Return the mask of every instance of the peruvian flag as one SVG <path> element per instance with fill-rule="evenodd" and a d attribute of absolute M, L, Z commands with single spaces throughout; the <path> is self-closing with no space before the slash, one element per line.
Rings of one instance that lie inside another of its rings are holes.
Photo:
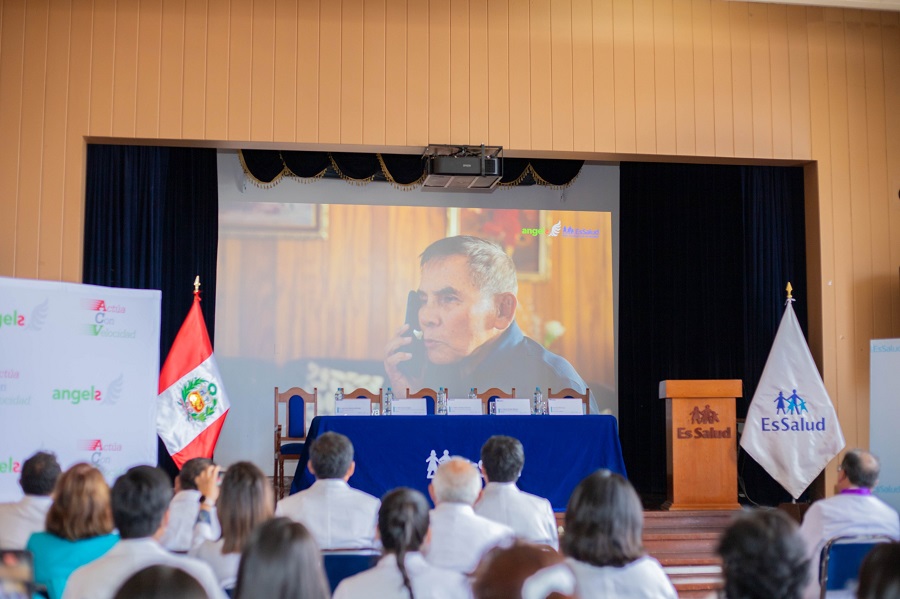
<path fill-rule="evenodd" d="M 160 373 L 159 390 L 157 401 L 157 430 L 178 468 L 191 458 L 200 457 L 211 458 L 222 426 L 229 408 L 229 403 L 224 390 L 200 307 L 199 292 L 195 290 L 193 304 L 177 335 Z"/>

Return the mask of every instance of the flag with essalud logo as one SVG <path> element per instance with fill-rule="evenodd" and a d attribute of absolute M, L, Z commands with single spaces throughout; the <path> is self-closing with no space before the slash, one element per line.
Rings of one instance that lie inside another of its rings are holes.
<path fill-rule="evenodd" d="M 181 468 L 184 462 L 195 457 L 212 457 L 217 440 L 229 408 L 229 403 L 221 382 L 221 377 L 215 361 L 211 344 L 200 307 L 199 292 L 195 292 L 192 306 L 177 335 L 160 373 L 159 390 L 157 401 L 157 431 L 177 466 Z"/>
<path fill-rule="evenodd" d="M 796 499 L 845 446 L 844 438 L 833 406 L 807 344 L 789 300 L 761 377 L 748 411 L 740 446 Z"/>

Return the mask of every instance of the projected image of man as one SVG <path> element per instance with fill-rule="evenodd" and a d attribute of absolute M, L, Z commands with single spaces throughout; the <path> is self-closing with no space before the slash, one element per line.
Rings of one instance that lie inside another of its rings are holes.
<path fill-rule="evenodd" d="M 450 388 L 453 396 L 462 397 L 472 386 L 484 390 L 491 387 L 516 387 L 522 396 L 530 395 L 535 387 L 559 389 L 570 387 L 582 393 L 587 386 L 569 362 L 523 334 L 515 321 L 518 286 L 514 262 L 497 244 L 471 236 L 456 236 L 438 240 L 426 248 L 420 257 L 421 275 L 418 293 L 420 305 L 418 316 L 426 360 L 419 372 L 404 371 L 403 363 L 412 360 L 413 339 L 409 334 L 409 325 L 404 325 L 386 347 L 385 368 L 394 391 L 401 392 L 406 388 L 418 389 L 424 386 Z M 592 412 L 597 409 L 592 396 Z"/>

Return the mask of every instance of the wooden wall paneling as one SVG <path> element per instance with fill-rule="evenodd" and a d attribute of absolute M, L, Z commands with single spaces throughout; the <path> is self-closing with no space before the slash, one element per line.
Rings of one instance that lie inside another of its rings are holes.
<path fill-rule="evenodd" d="M 891 338 L 891 304 L 892 290 L 898 286 L 897 267 L 891 262 L 890 231 L 890 199 L 887 184 L 888 178 L 886 136 L 887 128 L 885 117 L 885 76 L 881 25 L 877 13 L 864 11 L 867 18 L 863 24 L 864 83 L 867 147 L 867 161 L 870 213 L 870 236 L 873 277 L 872 323 L 875 338 Z"/>
<path fill-rule="evenodd" d="M 509 144 L 510 149 L 526 149 L 532 147 L 532 137 L 531 114 L 532 110 L 531 89 L 531 69 L 530 54 L 532 50 L 529 37 L 530 25 L 530 16 L 527 3 L 511 0 L 509 4 L 508 36 L 509 42 L 509 106 L 508 110 Z"/>
<path fill-rule="evenodd" d="M 62 230 L 65 189 L 64 180 L 61 174 L 65 169 L 66 96 L 67 86 L 69 41 L 71 17 L 71 6 L 52 2 L 49 7 L 49 18 L 47 30 L 47 54 L 45 80 L 44 125 L 43 130 L 41 168 L 40 235 L 38 241 L 38 278 L 49 280 L 60 280 L 62 273 Z"/>
<path fill-rule="evenodd" d="M 675 61 L 673 10 L 672 0 L 653 0 L 653 24 L 652 35 L 655 58 L 654 74 L 655 80 L 655 110 L 656 154 L 673 155 L 677 153 L 676 129 L 676 108 L 675 75 L 676 68 L 684 68 L 680 65 L 676 66 Z M 636 73 L 637 79 L 641 77 L 640 73 Z"/>
<path fill-rule="evenodd" d="M 230 5 L 208 10 L 209 19 L 207 28 L 206 45 L 205 90 L 204 130 L 206 139 L 223 140 L 228 138 L 229 88 L 230 39 L 230 26 L 231 14 Z"/>
<path fill-rule="evenodd" d="M 550 8 L 551 76 L 551 104 L 554 110 L 550 116 L 552 129 L 552 149 L 559 151 L 572 151 L 574 147 L 574 113 L 573 80 L 575 76 L 573 69 L 573 11 L 572 0 L 552 0 Z"/>
<path fill-rule="evenodd" d="M 251 90 L 250 113 L 250 141 L 273 141 L 274 136 L 275 42 L 275 0 L 253 0 L 252 5 L 252 19 L 249 26 L 252 30 L 252 43 L 249 49 L 252 55 L 250 80 Z"/>
<path fill-rule="evenodd" d="M 613 8 L 611 0 L 593 0 L 592 4 L 593 94 L 594 138 L 594 152 L 614 152 L 616 148 L 616 113 L 615 109 L 616 97 L 615 93 Z"/>
<path fill-rule="evenodd" d="M 715 130 L 715 156 L 735 156 L 734 133 L 733 77 L 732 72 L 730 22 L 729 2 L 712 0 L 711 5 L 712 29 L 713 69 Z"/>
<path fill-rule="evenodd" d="M 752 63 L 751 59 L 749 14 L 750 8 L 747 3 L 730 3 L 729 16 L 730 20 L 733 103 L 734 151 L 737 157 L 753 157 L 753 134 L 754 128 Z"/>
<path fill-rule="evenodd" d="M 676 152 L 681 155 L 692 155 L 696 154 L 695 89 L 695 64 L 693 26 L 693 2 L 673 2 L 674 59 L 675 97 L 675 118 Z"/>
<path fill-rule="evenodd" d="M 93 7 L 93 25 L 91 83 L 91 106 L 90 135 L 101 136 L 111 136 L 112 119 L 113 73 L 115 50 L 116 3 L 112 0 L 97 0 Z"/>
<path fill-rule="evenodd" d="M 715 85 L 713 73 L 712 28 L 712 14 L 709 0 L 692 0 L 692 29 L 694 86 L 693 103 L 695 130 L 695 153 L 700 156 L 715 156 Z"/>
<path fill-rule="evenodd" d="M 295 140 L 299 142 L 319 142 L 319 130 L 320 112 L 319 105 L 322 63 L 320 59 L 320 4 L 318 0 L 298 0 L 296 80 L 297 84 L 296 121 L 296 133 Z"/>
<path fill-rule="evenodd" d="M 112 134 L 117 137 L 134 137 L 136 128 L 137 52 L 139 42 L 138 33 L 138 5 L 131 3 L 119 3 L 116 7 L 115 32 L 115 42 L 113 76 Z"/>
<path fill-rule="evenodd" d="M 788 33 L 790 83 L 792 158 L 808 159 L 812 156 L 811 145 L 809 46 L 807 35 L 807 16 L 805 7 L 787 6 L 786 10 Z"/>
<path fill-rule="evenodd" d="M 342 1 L 322 0 L 319 6 L 320 15 L 319 58 L 318 139 L 319 143 L 333 144 L 341 141 L 342 50 L 343 50 L 341 25 Z"/>
<path fill-rule="evenodd" d="M 553 148 L 553 128 L 554 110 L 552 90 L 553 85 L 551 31 L 550 0 L 531 0 L 530 5 L 530 90 L 531 110 L 530 114 L 531 126 L 531 149 L 549 150 Z"/>
<path fill-rule="evenodd" d="M 82 3 L 72 5 L 72 21 L 70 31 L 66 98 L 67 104 L 65 138 L 65 160 L 63 176 L 65 181 L 63 213 L 62 248 L 62 280 L 72 282 L 82 282 L 84 198 L 84 186 L 86 166 L 86 144 L 83 136 L 89 128 L 90 114 L 90 73 L 91 65 L 92 15 L 89 5 Z"/>
<path fill-rule="evenodd" d="M 40 214 L 42 195 L 41 183 L 42 159 L 42 141 L 44 128 L 45 96 L 45 75 L 48 39 L 49 3 L 41 0 L 27 3 L 25 12 L 24 69 L 22 77 L 22 109 L 20 138 L 18 143 L 19 155 L 18 173 L 19 185 L 17 208 L 15 215 L 17 231 L 31 232 L 18 238 L 15 260 L 15 272 L 19 277 L 36 278 L 38 273 L 38 251 L 40 235 Z"/>
<path fill-rule="evenodd" d="M 467 136 L 471 143 L 476 144 L 484 143 L 492 145 L 504 145 L 490 140 L 489 113 L 490 100 L 489 91 L 490 68 L 488 47 L 488 0 L 469 0 L 469 96 L 468 100 L 469 110 L 469 128 Z"/>
<path fill-rule="evenodd" d="M 449 4 L 449 114 L 448 112 L 450 130 L 449 137 L 451 143 L 458 144 L 478 143 L 478 140 L 470 139 L 470 64 L 472 58 L 470 52 L 470 4 L 468 0 L 457 0 Z"/>
<path fill-rule="evenodd" d="M 652 154 L 657 152 L 657 110 L 656 87 L 657 83 L 655 59 L 654 18 L 654 10 L 655 2 L 639 1 L 634 4 L 633 25 L 633 87 L 634 109 L 635 149 L 638 153 Z M 616 108 L 616 116 L 617 120 L 619 106 L 617 101 Z M 618 80 L 615 85 L 618 89 Z M 618 54 L 618 48 L 614 51 Z"/>
<path fill-rule="evenodd" d="M 298 11 L 297 0 L 276 0 L 274 11 L 274 42 L 273 123 L 273 139 L 277 142 L 296 142 L 298 93 L 297 89 L 298 55 L 298 41 L 297 37 L 298 19 Z"/>
<path fill-rule="evenodd" d="M 572 68 L 573 74 L 572 85 L 573 107 L 573 150 L 586 152 L 595 150 L 594 141 L 595 116 L 593 112 L 594 98 L 593 89 L 594 81 L 592 33 L 593 21 L 592 0 L 572 0 Z"/>
<path fill-rule="evenodd" d="M 771 65 L 768 13 L 768 5 L 760 4 L 752 4 L 749 8 L 750 64 L 752 91 L 752 108 L 753 156 L 761 158 L 769 158 L 773 156 L 773 124 L 772 120 L 773 88 Z"/>
<path fill-rule="evenodd" d="M 386 40 L 386 6 L 384 0 L 366 1 L 364 8 L 363 32 L 362 117 L 362 140 L 364 144 L 381 145 L 386 144 L 385 133 L 386 114 L 389 110 L 386 100 L 386 84 L 387 74 L 385 64 Z"/>
<path fill-rule="evenodd" d="M 447 144 L 456 143 L 451 136 L 450 121 L 451 107 L 450 96 L 451 34 L 450 30 L 451 4 L 441 0 L 429 0 L 428 40 L 429 52 L 428 81 L 428 143 Z"/>
<path fill-rule="evenodd" d="M 182 118 L 184 71 L 184 46 L 185 0 L 165 0 L 163 4 L 159 96 L 159 136 L 165 139 L 179 139 L 182 134 Z M 95 96 L 92 89 L 92 124 L 95 109 L 93 103 Z M 99 49 L 95 40 L 93 51 L 95 57 Z M 98 29 L 95 15 L 95 39 L 96 41 Z"/>
<path fill-rule="evenodd" d="M 788 42 L 788 33 L 787 14 L 785 5 L 767 5 L 768 33 L 768 44 L 770 63 L 771 81 L 770 90 L 771 94 L 772 156 L 776 158 L 789 158 L 793 156 L 792 142 L 791 109 L 790 56 Z"/>
<path fill-rule="evenodd" d="M 19 190 L 19 180 L 18 173 L 21 156 L 20 141 L 21 137 L 22 81 L 24 62 L 25 24 L 25 3 L 6 3 L 0 7 L 0 101 L 0 139 L 4 139 L 9 149 L 5 159 L 0 161 L 0 208 L 4 216 L 0 221 L 0 274 L 7 276 L 17 276 L 15 265 L 18 243 L 17 217 Z"/>
<path fill-rule="evenodd" d="M 889 233 L 891 270 L 890 276 L 891 300 L 891 337 L 900 337 L 900 287 L 893 278 L 900 264 L 900 187 L 900 112 L 894 108 L 900 105 L 900 77 L 887 75 L 884 80 L 885 96 L 884 94 L 885 108 L 887 171 L 887 192 L 890 229 Z M 882 34 L 884 69 L 885 74 L 900 73 L 900 23 L 895 19 L 886 22 L 883 14 Z"/>
<path fill-rule="evenodd" d="M 487 30 L 488 48 L 484 60 L 489 69 L 487 102 L 488 134 L 489 143 L 493 145 L 501 145 L 505 148 L 510 147 L 510 107 L 511 103 L 510 86 L 510 68 L 511 62 L 509 40 L 509 5 L 507 0 L 488 0 L 487 5 Z"/>
<path fill-rule="evenodd" d="M 139 138 L 158 138 L 159 128 L 160 72 L 162 24 L 162 0 L 147 0 L 141 3 L 137 37 L 138 38 L 136 63 L 135 136 Z M 210 111 L 207 105 L 206 114 L 208 115 Z M 221 94 L 221 99 L 225 99 L 225 94 Z"/>
<path fill-rule="evenodd" d="M 408 20 L 406 29 L 407 39 L 407 58 L 406 145 L 418 145 L 425 146 L 431 143 L 429 135 L 429 74 L 430 54 L 428 38 L 429 4 L 423 1 L 408 0 L 407 7 Z"/>
<path fill-rule="evenodd" d="M 635 20 L 632 0 L 613 0 L 614 78 L 615 102 L 615 152 L 633 153 L 636 149 L 635 72 Z"/>
<path fill-rule="evenodd" d="M 208 58 L 207 54 L 208 32 L 208 0 L 191 0 L 185 4 L 185 17 L 184 56 L 183 60 L 184 78 L 182 89 L 182 121 L 181 128 L 183 137 L 187 139 L 205 139 L 205 123 Z"/>
<path fill-rule="evenodd" d="M 406 131 L 407 97 L 407 82 L 410 76 L 407 66 L 407 0 L 387 0 L 385 8 L 385 66 L 382 74 L 384 78 L 384 101 L 385 105 L 384 120 L 384 134 L 385 144 L 391 146 L 407 146 Z"/>
<path fill-rule="evenodd" d="M 364 95 L 363 78 L 363 24 L 362 20 L 363 0 L 343 0 L 341 19 L 341 120 L 340 139 L 342 144 L 359 144 L 363 142 L 363 99 Z"/>

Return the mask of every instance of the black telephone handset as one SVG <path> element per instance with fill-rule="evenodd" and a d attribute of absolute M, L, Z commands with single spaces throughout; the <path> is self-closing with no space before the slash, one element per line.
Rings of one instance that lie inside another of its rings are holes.
<path fill-rule="evenodd" d="M 404 335 L 413 338 L 410 343 L 398 350 L 413 354 L 411 359 L 398 363 L 398 368 L 405 376 L 415 378 L 421 377 L 425 364 L 425 350 L 418 315 L 421 304 L 418 293 L 411 290 L 408 295 L 405 322 L 410 327 Z"/>

